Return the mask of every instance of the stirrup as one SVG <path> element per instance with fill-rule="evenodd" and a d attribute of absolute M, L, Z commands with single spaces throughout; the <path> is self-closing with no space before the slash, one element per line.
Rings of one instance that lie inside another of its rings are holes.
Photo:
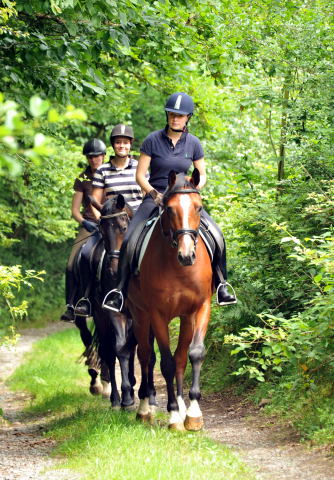
<path fill-rule="evenodd" d="M 91 316 L 91 311 L 92 311 L 91 307 L 91 303 L 88 297 L 81 297 L 77 302 L 74 308 L 74 312 L 75 316 L 83 317 L 86 318 Z M 84 314 L 82 313 L 78 313 L 77 310 L 78 306 L 81 301 L 84 301 L 88 306 L 88 313 Z"/>
<path fill-rule="evenodd" d="M 122 291 L 118 289 L 113 289 L 107 293 L 102 303 L 102 307 L 103 309 L 107 309 L 116 312 L 120 313 L 122 309 L 124 304 L 124 297 Z M 115 292 L 120 295 L 121 305 L 118 309 L 116 306 L 114 308 L 112 305 L 108 305 L 106 302 L 108 301 L 107 298 L 110 294 L 114 293 Z"/>
<path fill-rule="evenodd" d="M 226 282 L 222 283 L 223 282 L 220 282 L 216 289 L 216 298 L 217 304 L 222 306 L 227 305 L 237 304 L 237 299 L 235 291 L 233 287 L 230 283 Z M 232 290 L 233 292 L 234 300 L 229 302 L 219 302 L 218 293 L 220 286 L 229 286 Z"/>

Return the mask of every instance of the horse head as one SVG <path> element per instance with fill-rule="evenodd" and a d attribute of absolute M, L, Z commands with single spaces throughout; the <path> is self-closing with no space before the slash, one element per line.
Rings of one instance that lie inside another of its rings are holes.
<path fill-rule="evenodd" d="M 200 223 L 200 219 L 202 207 L 201 197 L 197 188 L 200 180 L 199 170 L 195 168 L 190 179 L 182 173 L 176 174 L 175 170 L 169 173 L 168 186 L 163 198 L 164 214 L 164 226 L 168 228 L 172 241 L 172 246 L 177 248 L 177 259 L 182 266 L 190 266 L 195 262 L 196 256 L 196 246 Z"/>
<path fill-rule="evenodd" d="M 129 224 L 129 222 L 133 215 L 133 212 L 131 208 L 125 201 L 123 195 L 119 194 L 118 196 L 112 199 L 108 199 L 103 205 L 98 202 L 91 196 L 90 199 L 92 204 L 101 214 L 99 227 L 103 240 L 105 249 L 107 254 L 111 260 L 111 267 L 114 272 L 117 272 L 119 254 L 122 243 Z"/>

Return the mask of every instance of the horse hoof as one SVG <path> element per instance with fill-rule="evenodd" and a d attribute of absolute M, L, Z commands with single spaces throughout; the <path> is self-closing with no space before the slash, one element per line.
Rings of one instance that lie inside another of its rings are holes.
<path fill-rule="evenodd" d="M 202 416 L 198 417 L 190 417 L 187 415 L 185 420 L 184 422 L 184 426 L 186 430 L 193 431 L 198 431 L 202 429 L 204 424 Z"/>
<path fill-rule="evenodd" d="M 89 390 L 92 395 L 98 395 L 102 394 L 102 386 L 98 385 L 90 385 L 90 386 Z"/>
<path fill-rule="evenodd" d="M 150 413 L 146 414 L 137 413 L 135 418 L 143 423 L 147 423 L 151 425 L 154 423 L 154 419 Z"/>
<path fill-rule="evenodd" d="M 172 431 L 185 431 L 185 427 L 183 423 L 172 423 L 168 425 L 168 429 Z"/>

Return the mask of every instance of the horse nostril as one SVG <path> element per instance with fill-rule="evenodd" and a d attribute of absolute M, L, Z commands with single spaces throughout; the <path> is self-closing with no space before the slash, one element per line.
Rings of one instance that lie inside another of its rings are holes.
<path fill-rule="evenodd" d="M 189 266 L 193 265 L 194 262 L 196 257 L 195 253 L 193 252 L 189 255 L 182 255 L 182 253 L 180 252 L 178 252 L 178 256 L 177 256 L 179 263 L 183 266 Z"/>

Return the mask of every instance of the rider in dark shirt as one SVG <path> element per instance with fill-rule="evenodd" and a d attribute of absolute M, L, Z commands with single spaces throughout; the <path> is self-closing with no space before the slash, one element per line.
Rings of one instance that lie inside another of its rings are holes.
<path fill-rule="evenodd" d="M 74 312 L 74 308 L 80 296 L 79 287 L 74 278 L 73 269 L 73 263 L 76 255 L 80 248 L 87 242 L 91 235 L 98 231 L 97 221 L 90 204 L 89 196 L 92 192 L 92 179 L 97 168 L 103 164 L 106 151 L 106 146 L 100 139 L 92 139 L 85 143 L 83 149 L 83 153 L 86 157 L 88 162 L 88 166 L 75 180 L 73 188 L 74 192 L 72 200 L 72 216 L 78 223 L 80 227 L 71 251 L 66 270 L 66 295 L 67 309 L 61 317 L 61 320 L 72 322 L 75 317 Z"/>
<path fill-rule="evenodd" d="M 141 153 L 137 168 L 136 179 L 139 185 L 146 194 L 143 201 L 131 222 L 122 246 L 118 274 L 119 280 L 118 289 L 112 290 L 105 300 L 104 307 L 118 312 L 122 307 L 130 270 L 124 254 L 129 238 L 135 231 L 138 225 L 148 218 L 156 206 L 160 204 L 164 192 L 168 185 L 168 174 L 172 169 L 177 173 L 182 172 L 186 174 L 191 164 L 200 171 L 200 182 L 197 188 L 201 189 L 206 184 L 204 153 L 199 139 L 188 132 L 187 125 L 193 113 L 194 105 L 192 98 L 182 92 L 176 92 L 169 97 L 165 106 L 167 121 L 166 128 L 152 133 L 145 139 L 141 147 Z M 216 244 L 216 249 L 214 259 L 214 279 L 217 292 L 217 301 L 219 305 L 227 305 L 236 303 L 236 297 L 230 294 L 227 289 L 226 250 L 224 238 L 219 228 L 208 214 L 203 210 L 202 216 L 204 222 L 211 232 Z M 147 179 L 147 172 L 150 168 L 150 175 Z"/>

